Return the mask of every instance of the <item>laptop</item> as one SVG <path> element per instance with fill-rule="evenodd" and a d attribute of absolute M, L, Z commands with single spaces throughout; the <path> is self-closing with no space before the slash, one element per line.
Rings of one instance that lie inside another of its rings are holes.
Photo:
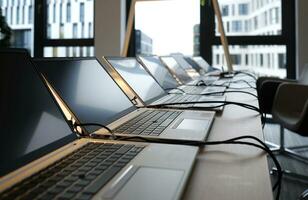
<path fill-rule="evenodd" d="M 1 109 L 1 134 L 0 157 L 1 161 L 0 170 L 0 199 L 123 199 L 127 200 L 146 199 L 180 199 L 182 193 L 192 168 L 198 149 L 193 146 L 139 143 L 86 138 L 77 135 L 68 124 L 70 124 L 58 108 L 39 75 L 34 69 L 30 60 L 30 56 L 23 50 L 6 51 L 0 50 L 1 65 L 0 69 L 1 81 Z"/>
<path fill-rule="evenodd" d="M 160 58 L 165 65 L 166 66 L 168 67 L 173 74 L 179 78 L 179 80 L 187 85 L 198 85 L 203 84 L 208 86 L 215 87 L 215 91 L 223 91 L 227 88 L 223 87 L 217 87 L 217 81 L 219 81 L 219 77 L 211 76 L 203 76 L 195 77 L 193 80 L 189 75 L 178 63 L 173 57 L 169 56 L 161 56 Z"/>
<path fill-rule="evenodd" d="M 194 61 L 192 56 L 185 56 L 184 58 L 186 62 L 190 64 L 194 69 L 202 75 L 206 74 L 207 71 L 199 66 L 195 61 Z"/>
<path fill-rule="evenodd" d="M 200 74 L 184 59 L 184 55 L 180 53 L 174 53 L 170 55 L 172 56 L 170 57 L 173 57 L 182 69 L 184 69 L 187 73 L 189 75 L 194 78 L 196 78 L 200 76 Z"/>
<path fill-rule="evenodd" d="M 200 112 L 160 109 L 138 108 L 139 101 L 129 94 L 125 94 L 95 58 L 57 58 L 47 59 L 35 59 L 34 61 L 39 70 L 46 78 L 66 104 L 71 111 L 78 119 L 82 123 L 99 123 L 108 126 L 118 137 L 129 136 L 140 136 L 149 138 L 179 140 L 203 141 L 207 138 L 212 123 L 214 119 L 215 112 Z M 86 131 L 95 135 L 109 137 L 110 133 L 104 130 L 97 131 L 91 127 L 87 127 Z"/>
<path fill-rule="evenodd" d="M 142 102 L 142 106 L 162 104 L 173 103 L 189 102 L 202 101 L 225 101 L 225 96 L 208 96 L 200 95 L 178 94 L 170 94 L 164 91 L 163 89 L 155 80 L 142 66 L 135 58 L 111 57 L 102 57 L 101 61 L 103 65 L 109 73 L 122 89 L 125 92 L 133 92 L 138 99 Z M 223 109 L 223 107 L 218 107 L 222 103 L 202 103 L 198 104 L 185 104 L 175 105 L 169 106 L 173 108 L 200 110 L 209 110 L 209 107 L 216 107 L 215 110 L 219 111 Z"/>
<path fill-rule="evenodd" d="M 199 67 L 203 69 L 204 71 L 209 72 L 215 70 L 217 70 L 206 62 L 208 61 L 206 61 L 200 56 L 195 56 L 190 58 L 194 61 L 196 62 L 194 63 L 197 63 Z"/>
<path fill-rule="evenodd" d="M 167 69 L 161 61 L 158 56 L 138 56 L 137 58 L 138 60 L 142 65 L 149 73 L 160 85 L 164 90 L 170 93 L 174 93 L 179 92 L 178 90 L 173 88 L 178 88 L 188 94 L 208 94 L 213 92 L 217 92 L 218 90 L 222 90 L 223 93 L 225 89 L 225 88 L 218 87 L 204 86 L 183 85 L 179 84 L 169 71 Z M 223 94 L 222 92 L 221 95 Z"/>

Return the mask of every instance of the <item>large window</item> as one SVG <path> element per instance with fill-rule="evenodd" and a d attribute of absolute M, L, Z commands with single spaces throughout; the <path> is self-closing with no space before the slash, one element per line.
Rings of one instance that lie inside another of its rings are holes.
<path fill-rule="evenodd" d="M 180 52 L 186 55 L 199 55 L 199 35 L 200 13 L 200 0 L 175 0 L 171 1 L 141 1 L 136 3 L 135 26 L 135 47 L 136 54 L 152 54 L 163 55 Z"/>
<path fill-rule="evenodd" d="M 33 17 L 34 13 L 33 10 L 34 0 L 21 1 L 14 0 L 16 1 L 10 0 L 2 0 L 1 7 L 2 13 L 5 18 L 7 23 L 11 29 L 12 33 L 12 35 L 10 41 L 10 46 L 13 47 L 20 48 L 24 48 L 28 49 L 33 55 L 33 32 L 34 34 L 33 28 L 34 26 L 33 21 Z"/>
<path fill-rule="evenodd" d="M 93 46 L 94 42 L 93 38 L 94 8 L 94 0 L 44 0 L 46 11 L 45 13 L 49 13 L 45 19 L 42 23 L 43 27 L 47 27 L 47 34 L 42 34 L 43 50 L 43 56 L 48 57 L 70 57 L 89 56 L 93 56 L 94 54 Z"/>
<path fill-rule="evenodd" d="M 261 75 L 271 75 L 283 77 L 295 78 L 295 5 L 294 0 L 218 0 L 222 13 L 225 30 L 230 46 L 230 52 L 233 63 L 235 69 L 249 69 Z M 202 25 L 200 30 L 201 54 L 204 57 L 215 66 L 219 68 L 226 65 L 223 48 L 222 48 L 218 30 L 217 21 L 211 6 L 207 4 L 205 7 L 202 7 L 201 18 L 208 19 L 205 21 L 201 20 Z M 227 7 L 231 8 L 231 12 L 224 14 Z"/>
<path fill-rule="evenodd" d="M 2 12 L 6 19 L 6 20 L 12 31 L 12 35 L 9 46 L 14 47 L 27 48 L 35 57 L 52 56 L 58 57 L 73 56 L 93 56 L 94 52 L 93 48 L 94 42 L 93 36 L 94 18 L 94 0 L 2 0 L 1 6 Z"/>

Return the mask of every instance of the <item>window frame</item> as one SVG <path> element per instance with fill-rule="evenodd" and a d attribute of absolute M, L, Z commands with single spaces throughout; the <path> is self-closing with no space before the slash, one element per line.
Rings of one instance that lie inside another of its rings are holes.
<path fill-rule="evenodd" d="M 286 46 L 286 62 L 287 78 L 296 78 L 296 57 L 295 59 L 296 48 L 295 44 L 296 38 L 295 32 L 296 28 L 295 21 L 295 1 L 291 0 L 281 0 L 281 12 L 282 20 L 281 24 L 282 26 L 282 30 L 280 35 L 265 35 L 247 36 L 243 35 L 235 36 L 227 36 L 229 45 L 282 45 Z M 200 17 L 200 55 L 206 60 L 210 63 L 212 63 L 212 46 L 221 45 L 220 37 L 215 35 L 215 16 L 211 5 L 207 4 L 205 6 L 201 6 Z"/>
<path fill-rule="evenodd" d="M 295 1 L 291 0 L 281 0 L 281 23 L 282 29 L 280 35 L 265 35 L 247 36 L 243 35 L 235 36 L 227 36 L 229 45 L 282 45 L 286 46 L 286 66 L 287 78 L 296 79 L 296 36 L 295 29 L 296 31 L 295 6 Z M 200 6 L 200 24 L 199 51 L 201 56 L 211 64 L 213 63 L 212 57 L 213 53 L 212 47 L 217 45 L 221 45 L 220 37 L 215 35 L 215 17 L 213 9 L 209 3 L 204 6 Z M 135 29 L 133 28 L 128 52 L 128 56 L 136 56 L 135 51 Z M 126 10 L 128 14 L 130 6 L 131 0 L 126 0 Z M 232 12 L 232 8 L 229 8 L 229 13 Z"/>
<path fill-rule="evenodd" d="M 94 45 L 94 37 L 92 38 L 87 38 L 81 39 L 83 38 L 69 39 L 52 39 L 48 38 L 47 31 L 48 24 L 47 19 L 48 10 L 47 1 L 49 0 L 34 0 L 34 39 L 35 37 L 33 48 L 34 46 L 34 57 L 44 57 L 44 48 L 47 47 L 60 47 L 58 46 L 65 47 L 93 47 Z M 66 17 L 65 15 L 65 19 L 66 21 Z M 94 5 L 95 7 L 95 2 Z M 94 24 L 94 19 L 93 22 Z"/>

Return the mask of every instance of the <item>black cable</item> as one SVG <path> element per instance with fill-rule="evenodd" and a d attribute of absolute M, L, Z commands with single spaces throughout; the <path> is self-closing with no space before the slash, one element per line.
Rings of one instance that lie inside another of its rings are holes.
<path fill-rule="evenodd" d="M 262 111 L 257 107 L 249 104 L 237 102 L 229 101 L 217 101 L 213 100 L 215 101 L 199 101 L 183 102 L 165 103 L 161 104 L 147 105 L 143 107 L 148 108 L 174 108 L 173 105 L 177 105 L 196 104 L 210 104 L 208 103 L 214 104 L 218 104 L 220 105 L 213 106 L 209 106 L 205 107 L 203 106 L 200 108 L 207 109 L 213 109 L 221 107 L 227 105 L 236 105 L 242 107 L 258 112 L 261 116 L 261 120 L 262 126 L 265 122 L 265 119 Z M 194 106 L 190 106 L 188 107 L 178 107 L 176 108 L 183 109 L 195 109 L 199 107 Z"/>
<path fill-rule="evenodd" d="M 186 141 L 168 140 L 164 140 L 157 138 L 158 139 L 150 138 L 146 138 L 139 136 L 130 136 L 128 137 L 123 137 L 119 139 L 122 140 L 142 140 L 148 142 L 152 142 L 168 144 L 178 144 L 185 145 L 200 146 L 198 147 L 209 145 L 233 144 L 239 144 L 253 146 L 257 148 L 259 148 L 268 153 L 268 154 L 272 159 L 277 168 L 278 174 L 278 179 L 276 183 L 275 183 L 273 187 L 273 192 L 277 187 L 278 189 L 276 197 L 276 200 L 279 200 L 280 193 L 281 187 L 282 173 L 282 169 L 278 161 L 275 156 L 272 152 L 266 145 L 264 142 L 257 138 L 253 136 L 242 136 L 225 140 L 221 141 L 210 141 L 206 142 L 192 141 Z M 237 140 L 241 140 L 244 139 L 252 139 L 256 141 L 262 145 L 255 144 L 255 143 L 239 141 Z"/>
<path fill-rule="evenodd" d="M 233 81 L 225 82 L 219 85 L 208 85 L 211 86 L 217 86 L 226 87 L 228 89 L 249 89 L 251 88 L 256 90 L 256 87 L 252 86 L 248 81 L 244 80 L 235 80 L 237 81 Z M 247 84 L 249 87 L 242 87 L 238 88 L 230 87 L 230 84 L 233 83 L 240 83 L 238 82 L 243 82 Z"/>
<path fill-rule="evenodd" d="M 179 88 L 167 88 L 163 90 L 167 91 L 174 90 L 178 90 L 182 92 L 182 93 L 186 93 L 185 92 L 183 89 Z M 173 93 L 167 92 L 170 94 L 175 94 Z"/>
<path fill-rule="evenodd" d="M 240 74 L 244 74 L 251 77 L 255 80 L 257 80 L 257 79 L 254 75 L 247 72 L 241 71 L 236 71 L 234 75 L 235 76 L 239 75 Z"/>
<path fill-rule="evenodd" d="M 228 83 L 238 83 L 242 82 L 247 84 L 249 87 L 254 88 L 255 88 L 255 87 L 251 85 L 248 81 L 244 80 L 234 80 L 236 81 L 232 81 Z"/>
<path fill-rule="evenodd" d="M 231 144 L 239 144 L 253 146 L 259 148 L 268 153 L 268 154 L 272 159 L 277 169 L 278 173 L 278 177 L 277 181 L 274 185 L 273 188 L 273 192 L 277 187 L 278 189 L 276 197 L 276 200 L 279 200 L 280 193 L 281 187 L 282 169 L 278 161 L 272 152 L 266 145 L 265 143 L 258 138 L 253 136 L 249 136 L 245 135 L 247 136 L 241 136 L 221 141 L 207 141 L 209 142 L 190 141 L 166 140 L 151 138 L 145 138 L 140 136 L 136 136 L 122 137 L 117 140 L 132 140 L 136 139 L 141 140 L 148 142 L 153 142 L 169 144 L 181 144 L 186 145 L 203 146 L 210 145 Z M 117 139 L 114 134 L 112 130 L 106 126 L 98 123 L 84 123 L 80 124 L 74 124 L 75 127 L 82 126 L 99 126 L 109 131 L 113 137 L 112 139 L 116 140 Z M 249 142 L 237 141 L 242 139 L 252 139 L 256 141 L 262 145 L 261 147 L 260 145 L 253 143 Z"/>
<path fill-rule="evenodd" d="M 190 93 L 186 93 L 184 94 L 190 95 L 202 95 L 200 96 L 204 95 L 207 96 L 209 95 L 222 94 L 222 95 L 226 93 L 242 93 L 250 95 L 256 98 L 258 98 L 258 96 L 252 93 L 244 91 L 222 91 L 218 92 L 212 92 L 201 94 L 203 93 L 199 94 Z M 184 93 L 172 93 L 175 94 L 182 94 Z"/>
<path fill-rule="evenodd" d="M 250 108 L 251 110 L 255 110 L 257 112 L 262 115 L 263 114 L 260 109 L 252 105 L 243 103 L 228 101 L 218 101 L 212 100 L 214 101 L 199 101 L 183 102 L 165 103 L 161 104 L 157 104 L 144 106 L 144 107 L 151 108 L 160 108 L 168 106 L 177 105 L 194 104 L 206 104 L 210 103 L 215 104 L 221 104 L 216 107 L 218 107 L 219 107 L 231 104 L 234 105 L 236 105 L 242 107 Z"/>
<path fill-rule="evenodd" d="M 111 129 L 104 125 L 97 123 L 80 123 L 78 124 L 73 124 L 74 128 L 80 127 L 91 126 L 96 126 L 101 127 L 108 131 L 111 135 L 112 139 L 116 139 L 116 136 Z"/>

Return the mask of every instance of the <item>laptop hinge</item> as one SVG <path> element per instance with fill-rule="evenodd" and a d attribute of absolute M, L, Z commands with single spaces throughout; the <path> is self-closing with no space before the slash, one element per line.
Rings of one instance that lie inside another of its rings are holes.
<path fill-rule="evenodd" d="M 136 107 L 138 104 L 137 99 L 138 99 L 135 95 L 131 100 L 131 101 Z"/>

